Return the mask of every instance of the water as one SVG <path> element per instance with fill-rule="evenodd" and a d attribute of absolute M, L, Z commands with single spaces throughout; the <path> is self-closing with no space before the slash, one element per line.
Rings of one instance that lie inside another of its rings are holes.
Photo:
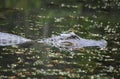
<path fill-rule="evenodd" d="M 35 40 L 38 39 L 47 38 L 53 35 L 57 35 L 62 33 L 63 32 L 75 32 L 75 33 L 83 38 L 90 39 L 94 39 L 96 40 L 103 39 L 107 40 L 108 43 L 107 50 L 100 50 L 99 48 L 93 47 L 86 47 L 86 48 L 73 51 L 74 55 L 73 57 L 70 52 L 66 51 L 61 51 L 58 49 L 54 47 L 49 46 L 45 44 L 31 43 L 33 44 L 23 44 L 25 45 L 11 47 L 11 46 L 4 47 L 0 47 L 0 79 L 12 79 L 16 78 L 25 79 L 119 79 L 120 74 L 120 61 L 119 63 L 120 57 L 120 53 L 119 55 L 120 47 L 120 34 L 119 30 L 120 28 L 119 9 L 119 4 L 118 6 L 119 0 L 118 2 L 114 2 L 114 1 L 110 3 L 106 1 L 107 2 L 98 2 L 96 1 L 92 2 L 72 0 L 68 1 L 48 1 L 44 0 L 28 1 L 20 0 L 16 2 L 17 1 L 7 1 L 3 0 L 1 5 L 0 12 L 0 32 L 5 32 L 15 34 L 26 38 Z M 11 7 L 13 8 L 8 8 Z"/>

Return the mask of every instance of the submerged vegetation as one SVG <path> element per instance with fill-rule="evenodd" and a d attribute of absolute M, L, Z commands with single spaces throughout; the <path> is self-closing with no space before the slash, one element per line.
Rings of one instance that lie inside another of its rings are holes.
<path fill-rule="evenodd" d="M 65 51 L 61 51 L 56 48 L 48 46 L 45 44 L 41 44 L 35 43 L 32 45 L 23 45 L 19 47 L 13 46 L 15 47 L 0 47 L 0 79 L 6 79 L 4 78 L 11 79 L 47 79 L 100 79 L 118 79 L 120 75 L 120 52 L 119 54 L 120 48 L 120 30 L 119 32 L 120 26 L 120 20 L 119 16 L 120 12 L 120 4 L 119 0 L 63 0 L 10 0 L 2 0 L 4 1 L 0 1 L 0 32 L 5 32 L 19 35 L 24 37 L 29 38 L 34 40 L 39 39 L 46 37 L 50 37 L 53 34 L 57 35 L 62 33 L 63 32 L 75 32 L 75 33 L 83 38 L 91 39 L 95 39 L 98 40 L 103 38 L 108 41 L 108 43 L 107 50 L 100 50 L 96 48 L 87 47 L 83 49 L 77 50 L 70 53 L 70 52 Z M 74 56 L 70 54 L 74 52 Z"/>

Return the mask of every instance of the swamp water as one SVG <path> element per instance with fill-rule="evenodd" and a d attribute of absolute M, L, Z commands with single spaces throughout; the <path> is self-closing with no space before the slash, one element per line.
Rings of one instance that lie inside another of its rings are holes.
<path fill-rule="evenodd" d="M 83 49 L 73 51 L 74 55 L 73 55 L 68 51 L 62 51 L 55 47 L 52 47 L 46 44 L 33 43 L 31 44 L 27 43 L 20 46 L 13 46 L 15 47 L 9 46 L 3 47 L 2 45 L 0 48 L 0 79 L 119 79 L 120 75 L 120 33 L 119 28 L 120 30 L 119 6 L 117 6 L 116 2 L 111 2 L 115 5 L 111 5 L 110 3 L 102 1 L 98 2 L 91 2 L 93 1 L 88 2 L 83 0 L 79 1 L 75 0 L 65 1 L 56 0 L 56 1 L 37 0 L 33 2 L 32 0 L 28 1 L 20 0 L 17 2 L 13 0 L 13 2 L 3 1 L 2 2 L 0 10 L 0 32 L 5 32 L 18 35 L 26 38 L 35 40 L 37 39 L 48 38 L 52 36 L 54 33 L 54 35 L 58 35 L 62 33 L 63 32 L 74 32 L 79 36 L 86 39 L 93 39 L 98 40 L 103 39 L 107 40 L 108 44 L 107 46 L 107 50 L 100 50 L 99 48 L 95 47 L 86 47 L 82 50 Z M 12 8 L 5 8 L 7 7 L 14 7 Z"/>

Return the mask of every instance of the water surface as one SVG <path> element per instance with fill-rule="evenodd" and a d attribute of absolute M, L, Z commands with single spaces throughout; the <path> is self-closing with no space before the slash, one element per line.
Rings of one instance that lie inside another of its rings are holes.
<path fill-rule="evenodd" d="M 20 46 L 16 47 L 7 46 L 9 47 L 0 47 L 0 78 L 3 79 L 39 79 L 118 79 L 120 75 L 120 52 L 119 54 L 120 48 L 120 31 L 119 33 L 120 25 L 120 21 L 119 17 L 120 15 L 118 2 L 96 1 L 90 1 L 90 2 L 82 0 L 80 1 L 76 0 L 72 1 L 73 0 L 67 1 L 59 1 L 61 0 L 56 1 L 52 0 L 52 1 L 41 0 L 31 1 L 33 0 L 28 1 L 20 0 L 17 2 L 13 0 L 11 1 L 2 1 L 3 4 L 0 3 L 1 4 L 0 13 L 0 32 L 5 32 L 15 34 L 31 39 L 36 40 L 36 39 L 47 38 L 53 35 L 53 34 L 57 35 L 62 33 L 65 32 L 75 32 L 75 33 L 83 38 L 90 39 L 96 39 L 94 40 L 104 39 L 108 41 L 108 43 L 107 50 L 99 50 L 99 48 L 93 47 L 86 47 L 86 48 L 75 51 L 73 51 L 74 55 L 74 56 L 70 53 L 72 52 L 65 51 L 61 51 L 55 47 L 51 47 L 45 44 L 41 44 L 35 43 L 31 44 L 27 44 Z M 109 4 L 111 5 L 106 5 Z"/>

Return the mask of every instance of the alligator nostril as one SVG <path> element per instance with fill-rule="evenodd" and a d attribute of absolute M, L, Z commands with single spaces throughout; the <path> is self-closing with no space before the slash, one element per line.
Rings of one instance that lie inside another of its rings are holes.
<path fill-rule="evenodd" d="M 55 41 L 52 39 L 50 39 L 50 41 Z"/>
<path fill-rule="evenodd" d="M 6 44 L 7 41 L 4 39 L 2 39 L 2 43 L 5 44 Z"/>

